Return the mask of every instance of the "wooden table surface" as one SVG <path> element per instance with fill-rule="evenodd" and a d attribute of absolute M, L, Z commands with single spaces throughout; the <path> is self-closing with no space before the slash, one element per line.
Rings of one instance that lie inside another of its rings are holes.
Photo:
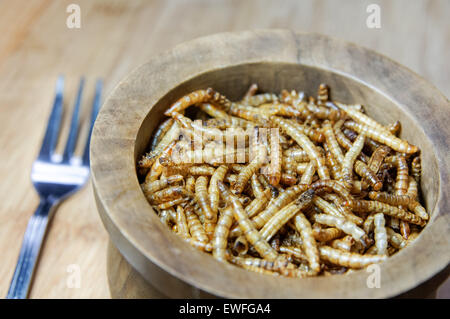
<path fill-rule="evenodd" d="M 121 79 L 152 56 L 177 44 L 197 37 L 219 32 L 263 28 L 283 28 L 328 34 L 377 50 L 420 74 L 440 89 L 446 96 L 450 96 L 450 67 L 448 61 L 450 46 L 450 30 L 448 26 L 449 0 L 413 1 L 311 1 L 200 1 L 148 1 L 128 0 L 108 1 L 78 0 L 74 1 L 23 0 L 0 2 L 0 149 L 0 248 L 2 255 L 0 266 L 0 297 L 6 296 L 27 222 L 38 204 L 38 197 L 34 191 L 30 179 L 31 165 L 38 151 L 52 103 L 56 78 L 60 73 L 66 76 L 66 101 L 73 101 L 79 77 L 84 74 L 87 78 L 86 105 L 91 101 L 95 77 L 105 78 L 105 97 Z M 61 205 L 55 216 L 46 240 L 31 293 L 31 298 L 110 298 L 106 275 L 106 254 L 108 238 L 96 210 L 90 184 Z M 67 5 L 77 3 L 81 9 L 81 29 L 71 29 L 66 26 Z M 378 4 L 381 10 L 381 29 L 371 29 L 366 26 L 367 6 L 372 3 Z M 73 284 L 79 271 L 79 287 Z M 66 140 L 67 130 L 62 130 L 62 141 Z M 63 120 L 66 125 L 70 115 L 67 111 Z M 64 106 L 71 107 L 71 102 Z"/>

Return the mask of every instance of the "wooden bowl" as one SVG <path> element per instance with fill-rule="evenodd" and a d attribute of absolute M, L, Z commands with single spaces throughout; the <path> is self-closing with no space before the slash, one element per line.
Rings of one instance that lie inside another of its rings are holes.
<path fill-rule="evenodd" d="M 448 267 L 450 258 L 449 179 L 450 103 L 438 90 L 413 72 L 381 55 L 353 44 L 315 34 L 306 34 L 282 30 L 270 30 L 220 34 L 202 38 L 177 46 L 173 50 L 157 56 L 136 70 L 116 87 L 101 110 L 94 128 L 91 146 L 91 162 L 94 190 L 99 213 L 112 241 L 129 263 L 154 287 L 164 295 L 176 298 L 198 297 L 266 298 L 375 298 L 396 296 L 417 286 Z M 174 100 L 191 91 L 210 86 L 232 99 L 238 99 L 243 95 L 250 84 L 257 82 L 262 91 L 278 92 L 282 89 L 300 89 L 311 95 L 315 93 L 320 82 L 329 84 L 333 99 L 347 103 L 360 103 L 366 106 L 367 113 L 385 125 L 399 119 L 402 123 L 402 136 L 422 150 L 423 176 L 421 183 L 424 203 L 431 216 L 428 224 L 414 243 L 380 264 L 380 288 L 370 288 L 367 283 L 371 274 L 363 269 L 347 275 L 300 279 L 268 276 L 255 273 L 227 264 L 220 263 L 209 255 L 193 248 L 161 223 L 141 191 L 136 172 L 136 161 L 146 149 L 153 131 L 163 118 L 163 112 Z"/>

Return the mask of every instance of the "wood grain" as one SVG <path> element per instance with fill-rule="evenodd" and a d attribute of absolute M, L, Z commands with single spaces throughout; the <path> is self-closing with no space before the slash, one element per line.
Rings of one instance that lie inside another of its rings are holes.
<path fill-rule="evenodd" d="M 382 29 L 368 29 L 364 23 L 367 17 L 366 6 L 374 1 L 284 1 L 281 7 L 278 1 L 139 1 L 94 1 L 80 0 L 75 2 L 81 6 L 81 29 L 68 29 L 65 24 L 67 15 L 66 6 L 74 1 L 22 0 L 0 2 L 0 29 L 2 33 L 0 40 L 0 175 L 2 179 L 0 186 L 0 249 L 4 252 L 0 269 L 0 296 L 6 295 L 27 221 L 39 202 L 29 178 L 32 163 L 37 153 L 51 105 L 55 80 L 58 74 L 65 73 L 67 81 L 67 101 L 72 101 L 75 94 L 78 77 L 84 73 L 88 78 L 87 102 L 92 96 L 92 85 L 95 77 L 100 76 L 106 78 L 105 97 L 124 76 L 156 54 L 186 40 L 217 32 L 262 28 L 283 28 L 324 33 L 342 38 L 379 51 L 417 72 L 439 88 L 445 95 L 450 96 L 450 67 L 445 53 L 450 51 L 450 31 L 447 25 L 447 14 L 450 10 L 450 1 L 377 1 L 381 8 Z M 105 260 L 107 243 L 107 235 L 100 222 L 94 203 L 90 185 L 62 205 L 56 215 L 47 239 L 31 294 L 31 298 L 72 298 L 89 297 L 108 298 Z M 79 289 L 66 287 L 68 275 L 67 267 L 72 264 L 80 265 L 82 282 Z"/>

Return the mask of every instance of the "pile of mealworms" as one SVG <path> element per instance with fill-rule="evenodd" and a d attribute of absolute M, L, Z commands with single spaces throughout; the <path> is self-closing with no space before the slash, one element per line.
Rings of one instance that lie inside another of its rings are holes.
<path fill-rule="evenodd" d="M 165 113 L 167 117 L 155 131 L 150 142 L 150 150 L 138 160 L 137 168 L 143 192 L 162 222 L 197 249 L 210 253 L 218 260 L 260 273 L 293 277 L 340 274 L 348 273 L 382 261 L 408 245 L 417 237 L 429 217 L 425 209 L 419 202 L 418 187 L 420 183 L 421 167 L 420 155 L 417 147 L 398 137 L 401 129 L 400 122 L 382 125 L 367 115 L 362 105 L 341 103 L 331 99 L 327 85 L 319 84 L 317 97 L 307 96 L 304 92 L 283 90 L 280 94 L 259 93 L 257 84 L 252 84 L 240 101 L 233 102 L 212 88 L 191 92 L 170 105 Z M 232 127 L 238 132 L 255 132 L 246 137 L 242 146 L 237 143 L 238 134 L 230 133 Z M 279 132 L 264 139 L 258 139 L 262 128 Z M 218 147 L 224 140 L 233 141 L 231 149 Z M 280 159 L 268 163 L 267 158 L 274 154 Z M 250 145 L 255 146 L 251 156 L 249 151 Z M 194 160 L 200 155 L 201 161 Z"/>

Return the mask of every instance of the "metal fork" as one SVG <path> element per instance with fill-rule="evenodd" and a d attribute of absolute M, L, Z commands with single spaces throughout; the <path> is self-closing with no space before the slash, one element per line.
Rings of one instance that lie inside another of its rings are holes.
<path fill-rule="evenodd" d="M 62 158 L 57 159 L 54 153 L 58 138 L 63 108 L 63 97 L 64 79 L 61 75 L 57 81 L 55 99 L 39 154 L 32 167 L 31 178 L 34 186 L 40 198 L 40 204 L 28 223 L 15 270 L 6 299 L 22 299 L 27 297 L 36 264 L 45 235 L 48 224 L 52 217 L 57 205 L 84 185 L 89 178 L 89 143 L 93 125 L 99 109 L 102 89 L 102 80 L 97 80 L 91 114 L 88 138 L 84 150 L 81 160 L 74 156 L 78 133 L 79 113 L 85 78 L 81 78 L 71 120 L 70 129 L 65 148 Z"/>

